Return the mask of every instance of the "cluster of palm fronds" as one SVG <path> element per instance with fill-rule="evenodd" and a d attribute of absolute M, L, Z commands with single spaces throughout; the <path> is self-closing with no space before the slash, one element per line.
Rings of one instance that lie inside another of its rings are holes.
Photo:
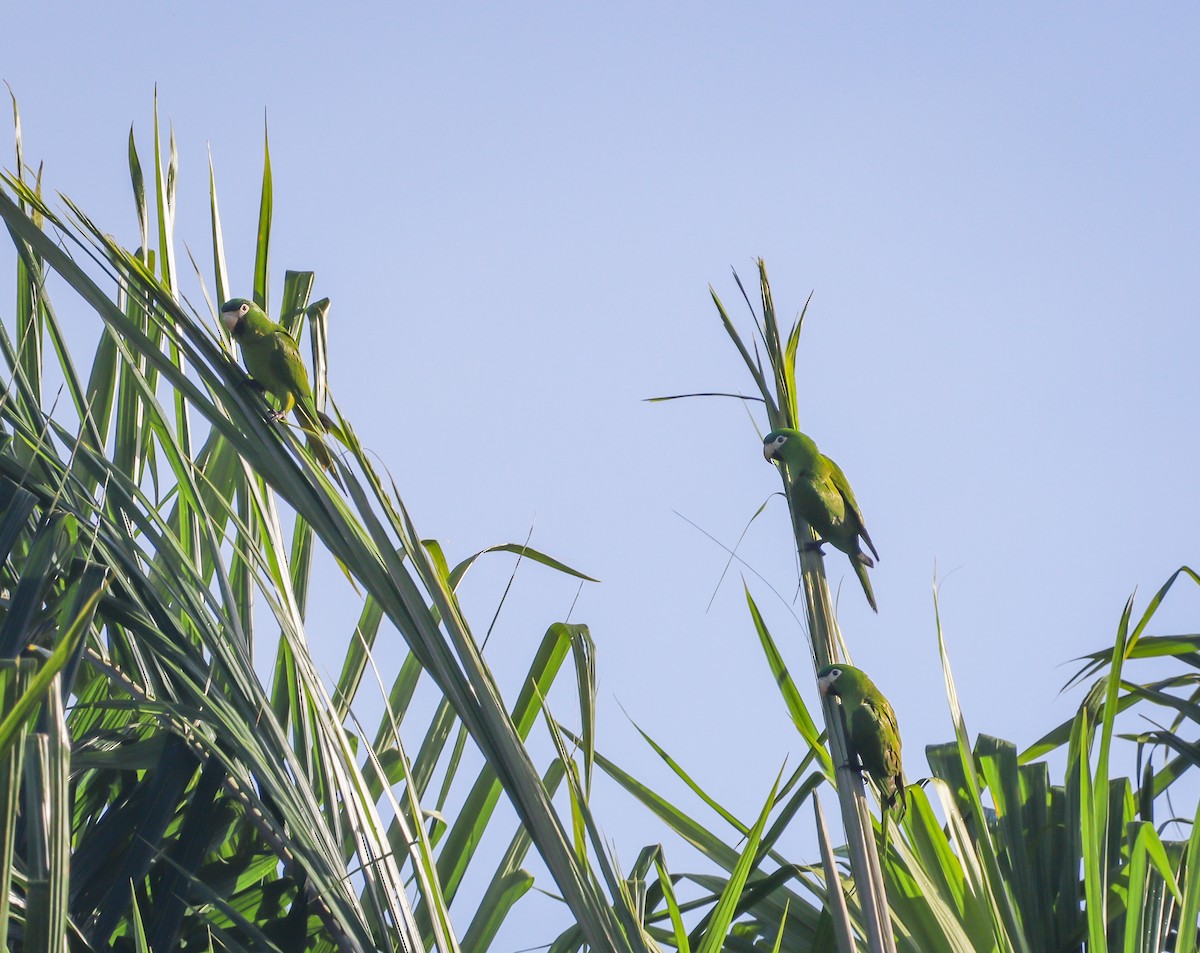
<path fill-rule="evenodd" d="M 395 490 L 378 474 L 344 418 L 345 452 L 337 463 L 343 496 L 290 431 L 269 422 L 222 332 L 183 307 L 177 291 L 173 237 L 175 150 L 162 155 L 156 123 L 154 177 L 159 241 L 151 248 L 142 171 L 131 133 L 130 163 L 143 233 L 140 248 L 128 252 L 68 201 L 62 215 L 47 206 L 21 158 L 0 192 L 0 212 L 18 253 L 16 333 L 2 337 L 8 384 L 0 409 L 1 557 L 4 720 L 0 724 L 6 835 L 0 921 L 13 948 L 37 950 L 36 936 L 71 937 L 84 948 L 195 949 L 483 949 L 531 879 L 521 866 L 535 845 L 591 944 L 617 946 L 622 933 L 601 885 L 551 803 L 565 766 L 537 769 L 523 745 L 568 654 L 577 659 L 585 753 L 591 744 L 591 648 L 586 626 L 550 625 L 516 704 L 507 709 L 457 601 L 456 588 L 476 556 L 451 567 L 436 543 L 420 538 Z M 345 624 L 346 662 L 332 690 L 321 680 L 308 648 L 304 619 L 315 549 L 322 545 L 364 595 L 360 615 Z M 503 790 L 522 822 L 461 938 L 450 925 L 448 909 Z M 386 711 L 372 735 L 350 715 L 383 625 L 404 637 L 408 654 L 385 687 Z M 53 274 L 105 327 L 86 380 L 78 374 L 46 284 Z M 291 329 L 307 323 L 313 347 L 317 399 L 324 403 L 325 301 L 310 302 L 313 275 L 289 271 L 277 310 Z M 265 167 L 253 295 L 266 306 L 271 190 L 269 158 Z M 434 684 L 440 699 L 424 731 L 405 721 L 404 736 L 424 739 L 410 756 L 399 730 L 420 680 Z M 270 682 L 262 684 L 251 651 L 266 616 L 278 637 Z M 216 302 L 226 297 L 228 285 L 214 190 L 211 227 Z M 486 763 L 476 777 L 458 776 L 467 737 Z M 64 408 L 45 398 L 48 364 L 63 380 Z M 453 787 L 462 787 L 462 808 L 451 822 L 440 811 Z M 527 547 L 500 547 L 568 573 L 574 571 Z"/>
<path fill-rule="evenodd" d="M 1081 677 L 1100 676 L 1076 717 L 1021 757 L 1010 744 L 982 736 L 971 749 L 946 665 L 956 742 L 930 751 L 933 800 L 914 788 L 910 813 L 878 851 L 878 829 L 837 738 L 831 754 L 749 592 L 750 616 L 807 752 L 750 823 L 738 819 L 660 751 L 728 830 L 714 831 L 597 752 L 593 729 L 595 658 L 585 625 L 550 624 L 516 700 L 503 700 L 455 592 L 479 553 L 452 566 L 438 545 L 418 534 L 395 488 L 376 468 L 324 387 L 328 300 L 312 301 L 314 275 L 288 271 L 278 302 L 268 301 L 271 176 L 265 160 L 253 296 L 293 332 L 309 334 L 317 402 L 336 417 L 345 440 L 332 475 L 316 466 L 292 430 L 269 422 L 213 312 L 230 290 L 211 174 L 212 288 L 204 284 L 208 315 L 193 313 L 180 295 L 175 239 L 176 148 L 162 149 L 156 121 L 152 188 L 148 191 L 131 132 L 129 156 L 141 234 L 130 252 L 65 198 L 50 204 L 23 159 L 18 124 L 16 170 L 0 179 L 0 214 L 14 243 L 17 297 L 11 320 L 0 322 L 5 387 L 0 410 L 0 950 L 485 950 L 533 880 L 525 861 L 534 848 L 575 924 L 552 942 L 553 951 L 845 950 L 863 939 L 907 950 L 1195 949 L 1200 886 L 1200 833 L 1169 842 L 1155 825 L 1154 806 L 1196 760 L 1184 726 L 1200 721 L 1194 690 L 1200 637 L 1153 638 L 1143 635 L 1163 592 L 1134 627 L 1129 607 L 1113 650 L 1097 656 Z M 594 766 L 607 774 L 712 862 L 705 872 L 671 873 L 660 847 L 646 847 L 628 872 L 616 869 L 587 800 Z M 323 681 L 309 651 L 305 618 L 317 549 L 327 552 L 362 594 L 358 617 L 345 620 L 345 665 L 333 686 Z M 800 325 L 781 335 L 763 270 L 757 347 L 746 347 L 719 301 L 721 315 L 767 402 L 772 426 L 796 424 L 794 364 Z M 1132 738 L 1139 750 L 1173 752 L 1157 770 L 1148 756 L 1138 779 L 1108 778 L 1116 717 L 1135 703 L 1174 711 L 1171 726 Z M 448 912 L 505 796 L 521 822 L 468 912 Z M 386 703 L 373 732 L 354 716 L 381 632 L 398 631 L 408 651 L 394 672 L 374 671 Z M 843 651 L 817 556 L 801 554 L 816 657 Z M 810 799 L 816 808 L 824 859 L 810 866 L 786 855 L 783 836 Z M 104 331 L 83 375 L 55 307 L 65 299 Z M 571 656 L 580 730 L 570 733 L 546 711 L 545 698 Z M 1124 662 L 1149 655 L 1177 657 L 1185 674 L 1149 686 L 1123 681 Z M 814 795 L 827 782 L 839 788 L 849 849 L 833 850 Z M 539 767 L 525 743 L 541 717 L 557 755 Z M 1067 744 L 1066 781 L 1054 786 L 1039 755 Z M 568 574 L 581 575 L 527 546 L 495 546 Z M 432 715 L 414 725 L 419 684 L 436 694 Z M 252 662 L 265 647 L 274 658 L 266 680 Z M 484 767 L 469 774 L 466 746 L 479 753 Z"/>

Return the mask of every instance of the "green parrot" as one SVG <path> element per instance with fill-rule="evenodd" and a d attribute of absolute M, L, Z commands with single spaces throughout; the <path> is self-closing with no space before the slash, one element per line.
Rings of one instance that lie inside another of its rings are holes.
<path fill-rule="evenodd" d="M 905 788 L 901 757 L 901 744 L 896 717 L 891 705 L 865 673 L 849 664 L 826 665 L 817 674 L 820 693 L 840 697 L 851 746 L 861 765 L 881 792 L 881 800 L 886 809 L 894 806 L 897 819 L 902 817 L 906 809 Z"/>
<path fill-rule="evenodd" d="M 860 537 L 877 560 L 878 553 L 866 530 L 863 517 L 845 474 L 833 460 L 820 453 L 814 441 L 806 435 L 794 429 L 777 429 L 764 438 L 763 452 L 767 461 L 781 461 L 785 466 L 792 503 L 800 517 L 818 533 L 820 539 L 811 545 L 818 547 L 827 542 L 848 555 L 872 609 L 878 611 L 867 569 L 874 566 L 874 561 L 860 547 Z"/>
<path fill-rule="evenodd" d="M 247 371 L 259 387 L 280 400 L 280 408 L 269 416 L 272 421 L 279 421 L 293 409 L 304 430 L 309 434 L 308 445 L 317 461 L 326 471 L 332 468 L 332 456 L 320 436 L 322 432 L 336 429 L 331 419 L 316 409 L 305 365 L 296 342 L 284 327 L 272 321 L 259 306 L 246 299 L 233 298 L 221 306 L 221 320 L 232 336 L 240 345 Z"/>

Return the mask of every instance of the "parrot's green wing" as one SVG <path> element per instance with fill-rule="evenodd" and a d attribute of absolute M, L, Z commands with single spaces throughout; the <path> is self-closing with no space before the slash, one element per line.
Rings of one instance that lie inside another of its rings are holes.
<path fill-rule="evenodd" d="M 829 457 L 824 457 L 829 466 L 830 477 L 843 501 L 848 515 L 852 516 L 854 521 L 857 525 L 857 533 L 864 541 L 877 560 L 879 555 L 865 527 L 865 521 L 853 493 L 848 480 L 839 465 Z"/>
<path fill-rule="evenodd" d="M 844 501 L 837 488 L 826 473 L 801 474 L 792 484 L 792 498 L 798 512 L 818 533 L 824 539 L 832 539 L 838 535 L 838 528 L 844 521 Z"/>
<path fill-rule="evenodd" d="M 902 769 L 900 737 L 896 717 L 890 704 L 877 690 L 864 696 L 850 718 L 851 740 L 865 769 L 884 793 L 884 803 L 888 808 L 898 803 L 897 816 L 902 816 L 906 807 Z"/>
<path fill-rule="evenodd" d="M 299 404 L 301 396 L 308 396 L 311 400 L 311 391 L 306 367 L 296 342 L 284 329 L 280 328 L 271 337 L 271 356 L 274 373 L 282 383 L 292 391 Z"/>
<path fill-rule="evenodd" d="M 324 469 L 334 472 L 332 457 L 320 436 L 333 422 L 325 415 L 317 411 L 308 378 L 307 369 L 295 340 L 282 326 L 276 325 L 273 333 L 265 341 L 266 363 L 262 381 L 273 394 L 282 401 L 282 411 L 294 410 L 303 428 L 309 435 L 307 446 Z"/>
<path fill-rule="evenodd" d="M 306 367 L 296 341 L 280 326 L 276 326 L 276 330 L 268 337 L 266 345 L 269 367 L 266 376 L 270 379 L 264 382 L 271 391 L 287 405 L 293 405 L 306 428 L 320 432 L 326 429 L 325 422 L 315 407 Z"/>

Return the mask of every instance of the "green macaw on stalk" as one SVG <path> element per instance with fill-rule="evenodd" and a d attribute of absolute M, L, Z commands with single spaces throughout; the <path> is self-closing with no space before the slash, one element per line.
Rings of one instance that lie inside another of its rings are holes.
<path fill-rule="evenodd" d="M 879 612 L 866 569 L 874 566 L 874 561 L 861 549 L 859 540 L 863 540 L 877 560 L 878 553 L 866 530 L 863 517 L 847 479 L 838 464 L 820 452 L 812 438 L 792 428 L 771 431 L 764 439 L 763 452 L 767 461 L 778 461 L 784 464 L 792 503 L 798 515 L 816 531 L 820 538 L 810 545 L 818 547 L 827 542 L 848 555 L 872 609 Z"/>
<path fill-rule="evenodd" d="M 818 685 L 822 694 L 840 697 L 850 744 L 857 759 L 881 793 L 881 801 L 887 809 L 895 807 L 895 818 L 902 818 L 906 808 L 905 783 L 902 769 L 901 744 L 896 717 L 891 705 L 865 673 L 855 667 L 844 664 L 832 664 L 824 667 L 817 673 Z"/>
<path fill-rule="evenodd" d="M 258 305 L 246 299 L 233 298 L 221 306 L 221 319 L 227 329 L 240 346 L 247 371 L 259 387 L 279 400 L 281 406 L 269 416 L 272 421 L 282 420 L 293 409 L 308 436 L 308 447 L 319 464 L 328 471 L 332 468 L 332 455 L 319 434 L 328 431 L 338 432 L 334 421 L 316 409 L 305 365 L 296 342 L 283 326 L 272 321 Z"/>

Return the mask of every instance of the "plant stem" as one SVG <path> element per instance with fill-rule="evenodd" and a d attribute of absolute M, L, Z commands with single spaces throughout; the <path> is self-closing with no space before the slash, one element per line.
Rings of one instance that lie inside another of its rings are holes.
<path fill-rule="evenodd" d="M 830 695 L 822 695 L 822 705 L 831 753 L 837 772 L 837 789 L 853 877 L 860 894 L 863 921 L 869 953 L 896 953 L 886 894 L 861 772 L 852 764 L 840 702 Z M 810 638 L 816 670 L 847 655 L 832 606 L 821 553 L 805 544 L 817 537 L 791 506 L 789 493 L 788 498 L 800 560 Z"/>

